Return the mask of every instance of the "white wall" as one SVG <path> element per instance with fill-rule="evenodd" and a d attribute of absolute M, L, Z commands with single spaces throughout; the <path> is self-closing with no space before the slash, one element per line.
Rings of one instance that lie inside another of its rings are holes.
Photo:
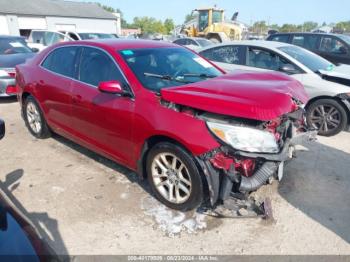
<path fill-rule="evenodd" d="M 77 32 L 88 32 L 111 33 L 117 33 L 117 20 L 94 19 L 82 18 L 75 18 L 55 17 L 46 17 L 47 27 L 48 30 L 54 30 L 54 31 L 59 29 L 64 25 L 75 26 Z"/>
<path fill-rule="evenodd" d="M 7 20 L 9 32 L 10 35 L 19 36 L 20 34 L 19 29 L 17 16 L 13 15 L 7 15 Z"/>
<path fill-rule="evenodd" d="M 7 21 L 7 17 L 3 15 L 0 15 L 0 35 L 8 35 L 9 33 L 9 29 Z"/>

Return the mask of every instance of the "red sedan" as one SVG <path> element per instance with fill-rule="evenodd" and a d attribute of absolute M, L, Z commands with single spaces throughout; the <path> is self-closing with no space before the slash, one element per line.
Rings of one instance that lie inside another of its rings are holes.
<path fill-rule="evenodd" d="M 233 193 L 248 193 L 254 191 L 274 178 L 281 178 L 283 174 L 283 165 L 290 157 L 290 149 L 310 133 L 305 132 L 302 107 L 308 99 L 301 84 L 285 75 L 273 73 L 238 72 L 228 75 L 211 63 L 189 50 L 169 43 L 142 41 L 107 40 L 103 41 L 83 41 L 63 43 L 48 48 L 26 63 L 17 67 L 18 94 L 26 126 L 36 138 L 46 138 L 55 132 L 132 169 L 147 178 L 156 197 L 169 207 L 180 210 L 190 210 L 200 205 L 205 199 L 209 199 L 212 205 L 225 200 Z"/>

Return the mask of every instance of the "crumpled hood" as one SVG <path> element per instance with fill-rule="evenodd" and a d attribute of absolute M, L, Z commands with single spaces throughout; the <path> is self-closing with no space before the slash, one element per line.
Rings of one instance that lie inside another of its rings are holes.
<path fill-rule="evenodd" d="M 286 75 L 274 72 L 268 73 L 263 73 L 237 70 L 234 73 L 228 74 L 212 79 L 182 86 L 167 88 L 161 90 L 161 95 L 164 100 L 178 104 L 214 113 L 243 118 L 265 121 L 274 119 L 282 115 L 293 111 L 294 107 L 292 97 L 306 104 L 308 99 L 307 95 L 301 83 Z"/>

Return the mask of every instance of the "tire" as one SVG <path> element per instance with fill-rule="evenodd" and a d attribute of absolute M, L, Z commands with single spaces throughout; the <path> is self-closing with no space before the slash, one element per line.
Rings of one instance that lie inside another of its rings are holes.
<path fill-rule="evenodd" d="M 44 139 L 50 137 L 51 133 L 41 110 L 37 102 L 32 96 L 28 96 L 25 101 L 24 104 L 23 112 L 24 118 L 25 123 L 28 129 L 33 136 L 40 139 Z"/>
<path fill-rule="evenodd" d="M 348 117 L 347 113 L 342 105 L 337 101 L 333 99 L 319 99 L 308 106 L 307 113 L 307 122 L 309 126 L 315 128 L 319 130 L 318 134 L 321 136 L 326 136 L 328 137 L 336 135 L 343 131 L 346 127 L 348 123 Z"/>
<path fill-rule="evenodd" d="M 203 200 L 203 182 L 199 171 L 192 156 L 181 147 L 171 143 L 166 142 L 162 142 L 155 145 L 150 151 L 147 156 L 146 164 L 147 176 L 150 186 L 157 199 L 162 203 L 172 209 L 183 211 L 193 210 L 201 204 Z"/>

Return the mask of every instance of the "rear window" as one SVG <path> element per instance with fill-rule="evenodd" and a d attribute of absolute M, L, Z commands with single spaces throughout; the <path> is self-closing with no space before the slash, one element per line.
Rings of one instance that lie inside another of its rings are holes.
<path fill-rule="evenodd" d="M 32 50 L 29 48 L 24 40 L 20 38 L 8 38 L 4 39 L 0 39 L 0 55 L 6 55 L 22 53 L 32 53 Z"/>
<path fill-rule="evenodd" d="M 65 76 L 73 78 L 75 73 L 75 66 L 74 68 L 76 56 L 78 51 L 78 47 L 62 47 L 57 49 L 56 49 L 49 54 L 42 64 L 42 68 L 43 67 L 55 73 Z"/>
<path fill-rule="evenodd" d="M 209 60 L 217 62 L 225 63 L 230 64 L 237 64 L 241 65 L 245 64 L 246 54 L 245 55 L 246 48 L 243 46 L 237 46 L 231 45 L 229 46 L 223 46 L 209 49 L 202 52 L 200 54 Z"/>
<path fill-rule="evenodd" d="M 288 43 L 289 39 L 289 35 L 274 35 L 270 36 L 269 40 L 272 41 L 281 42 Z"/>
<path fill-rule="evenodd" d="M 291 43 L 293 44 L 304 48 L 314 50 L 312 49 L 317 49 L 317 45 L 319 37 L 320 36 L 314 35 L 294 35 Z"/>

